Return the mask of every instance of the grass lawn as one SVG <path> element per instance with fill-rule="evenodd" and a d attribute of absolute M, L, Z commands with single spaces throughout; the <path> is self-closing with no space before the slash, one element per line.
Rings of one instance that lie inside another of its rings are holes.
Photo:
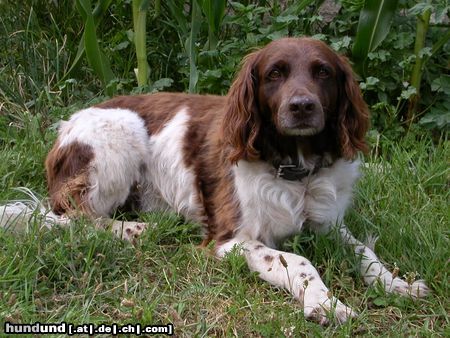
<path fill-rule="evenodd" d="M 424 278 L 432 289 L 432 295 L 420 301 L 385 294 L 379 287 L 366 288 L 357 272 L 357 260 L 350 252 L 335 241 L 308 233 L 297 236 L 285 244 L 285 249 L 304 255 L 312 261 L 333 293 L 360 313 L 359 318 L 341 326 L 322 327 L 304 319 L 300 305 L 285 291 L 272 287 L 250 272 L 242 258 L 234 255 L 220 262 L 206 249 L 197 248 L 201 238 L 199 225 L 186 223 L 175 215 L 144 214 L 140 217 L 154 226 L 144 233 L 135 247 L 114 237 L 111 233 L 95 229 L 84 219 L 69 227 L 39 230 L 39 219 L 34 220 L 26 234 L 15 234 L 0 229 L 0 322 L 2 329 L 5 321 L 27 323 L 110 323 L 173 324 L 176 336 L 349 336 L 449 336 L 449 191 L 448 187 L 450 148 L 448 141 L 434 143 L 424 138 L 413 140 L 409 138 L 398 144 L 383 140 L 382 155 L 365 159 L 372 164 L 363 169 L 363 176 L 355 191 L 355 204 L 347 216 L 347 224 L 357 237 L 363 240 L 377 235 L 376 252 L 391 269 L 396 265 L 407 278 Z M 48 117 L 19 113 L 16 122 L 0 118 L 0 201 L 27 197 L 12 188 L 24 185 L 42 196 L 46 195 L 43 162 L 55 136 L 54 124 L 59 118 L 68 116 L 74 109 L 51 109 Z"/>

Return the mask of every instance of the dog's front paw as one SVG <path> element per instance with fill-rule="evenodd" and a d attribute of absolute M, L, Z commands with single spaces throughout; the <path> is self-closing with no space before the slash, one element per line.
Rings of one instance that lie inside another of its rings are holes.
<path fill-rule="evenodd" d="M 146 228 L 146 223 L 132 222 L 125 222 L 126 224 L 124 227 L 123 232 L 123 236 L 122 238 L 134 244 L 137 239 L 142 233 Z"/>
<path fill-rule="evenodd" d="M 418 280 L 411 283 L 410 284 L 403 280 L 397 277 L 392 281 L 392 285 L 386 288 L 386 292 L 394 293 L 406 296 L 410 296 L 414 298 L 419 298 L 426 297 L 431 292 L 429 288 L 426 284 L 424 280 Z"/>
<path fill-rule="evenodd" d="M 305 317 L 318 323 L 322 325 L 327 325 L 331 322 L 337 322 L 339 325 L 347 321 L 351 318 L 357 318 L 357 313 L 353 309 L 347 306 L 334 297 L 332 297 L 327 299 L 321 303 L 312 304 L 308 305 L 305 303 L 304 310 Z"/>
<path fill-rule="evenodd" d="M 120 221 L 113 221 L 112 226 L 113 233 L 118 237 L 122 239 L 126 240 L 134 244 L 135 244 L 136 240 L 143 232 L 147 227 L 146 223 L 139 222 L 125 221 L 124 222 Z"/>
<path fill-rule="evenodd" d="M 323 284 L 303 284 L 303 288 L 298 289 L 299 300 L 303 305 L 305 318 L 315 321 L 322 325 L 327 325 L 331 322 L 335 322 L 341 324 L 347 321 L 351 318 L 356 318 L 357 314 L 353 309 L 347 306 L 340 301 L 335 297 L 331 293 Z"/>

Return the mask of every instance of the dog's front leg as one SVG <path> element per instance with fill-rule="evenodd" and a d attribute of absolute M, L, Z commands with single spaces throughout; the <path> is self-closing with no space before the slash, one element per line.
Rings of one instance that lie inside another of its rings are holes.
<path fill-rule="evenodd" d="M 334 317 L 340 323 L 344 322 L 351 317 L 355 317 L 356 313 L 349 307 L 346 306 L 333 296 L 321 279 L 317 271 L 308 259 L 294 254 L 272 249 L 257 241 L 252 240 L 246 241 L 241 241 L 234 239 L 222 245 L 217 248 L 217 255 L 221 257 L 225 256 L 233 247 L 237 247 L 239 251 L 245 258 L 251 271 L 257 271 L 260 277 L 273 285 L 287 289 L 303 306 L 305 317 L 317 321 L 321 324 L 327 324 L 330 318 Z"/>
<path fill-rule="evenodd" d="M 377 281 L 380 281 L 384 287 L 385 291 L 389 293 L 395 293 L 403 295 L 408 295 L 416 298 L 425 296 L 429 293 L 429 289 L 423 280 L 419 280 L 409 283 L 397 277 L 395 272 L 394 276 L 390 271 L 388 271 L 373 251 L 355 238 L 350 232 L 345 225 L 342 224 L 339 228 L 339 234 L 341 239 L 347 244 L 353 247 L 354 253 L 361 256 L 360 271 L 367 285 L 371 285 Z"/>

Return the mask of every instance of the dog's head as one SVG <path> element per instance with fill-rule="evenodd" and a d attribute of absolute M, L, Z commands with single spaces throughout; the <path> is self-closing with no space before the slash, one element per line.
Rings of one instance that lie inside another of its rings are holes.
<path fill-rule="evenodd" d="M 232 146 L 231 161 L 236 162 L 241 159 L 253 160 L 260 156 L 254 142 L 260 135 L 262 125 L 270 125 L 276 133 L 282 136 L 303 137 L 313 136 L 324 131 L 327 126 L 335 133 L 339 151 L 338 155 L 348 159 L 353 159 L 358 151 L 367 151 L 367 146 L 364 137 L 369 125 L 369 116 L 367 107 L 362 98 L 360 90 L 347 59 L 337 54 L 323 42 L 309 38 L 285 38 L 273 42 L 260 50 L 248 55 L 230 90 L 227 99 L 226 117 L 223 128 L 225 141 Z"/>

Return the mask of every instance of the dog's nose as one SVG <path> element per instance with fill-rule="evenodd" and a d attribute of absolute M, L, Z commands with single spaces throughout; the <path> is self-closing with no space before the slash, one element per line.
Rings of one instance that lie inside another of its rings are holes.
<path fill-rule="evenodd" d="M 292 113 L 297 114 L 306 115 L 310 115 L 316 110 L 317 104 L 316 100 L 310 97 L 306 96 L 295 96 L 290 100 L 289 105 L 289 109 Z"/>

